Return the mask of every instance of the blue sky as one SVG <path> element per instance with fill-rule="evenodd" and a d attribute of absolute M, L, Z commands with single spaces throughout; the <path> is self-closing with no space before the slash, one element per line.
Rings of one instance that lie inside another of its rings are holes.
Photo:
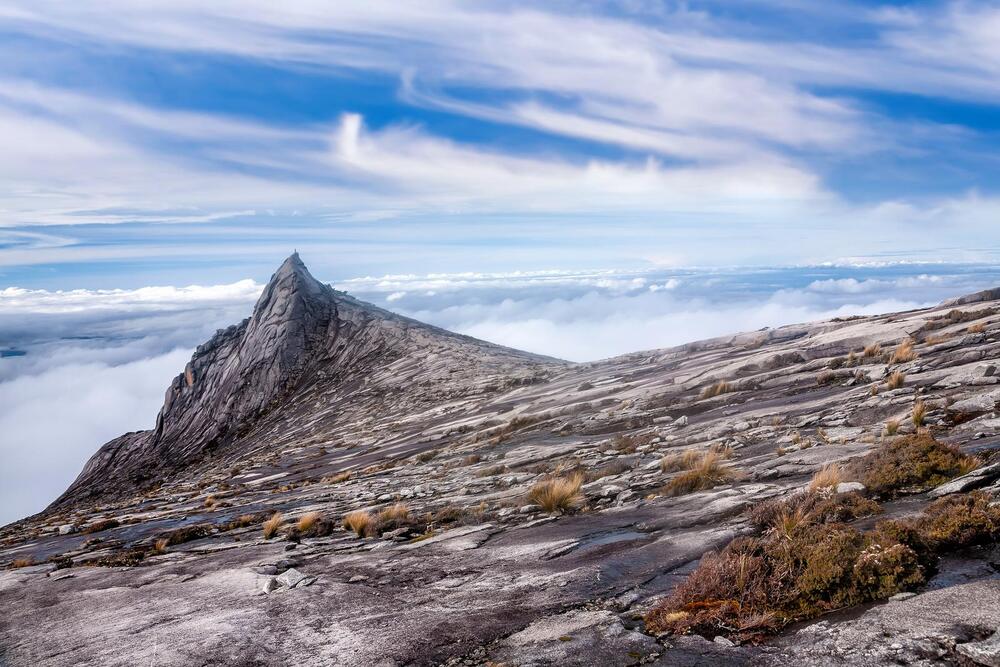
<path fill-rule="evenodd" d="M 808 3 L 795 1 L 474 3 L 286 2 L 14 2 L 0 10 L 0 284 L 34 287 L 99 287 L 227 281 L 249 276 L 261 280 L 293 247 L 308 248 L 324 274 L 342 278 L 381 272 L 450 270 L 796 264 L 875 258 L 992 261 L 1000 245 L 997 169 L 1000 139 L 1000 8 L 977 2 Z"/>

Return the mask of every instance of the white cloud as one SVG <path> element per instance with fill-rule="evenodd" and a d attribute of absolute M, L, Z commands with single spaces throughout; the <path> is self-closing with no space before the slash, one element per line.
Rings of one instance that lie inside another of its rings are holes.
<path fill-rule="evenodd" d="M 149 358 L 115 366 L 104 363 L 78 361 L 53 367 L 39 374 L 23 376 L 0 384 L 0 434 L 0 456 L 4 463 L 0 468 L 0 525 L 41 510 L 68 486 L 100 445 L 124 432 L 152 427 L 169 382 L 189 358 L 191 351 L 177 350 Z"/>

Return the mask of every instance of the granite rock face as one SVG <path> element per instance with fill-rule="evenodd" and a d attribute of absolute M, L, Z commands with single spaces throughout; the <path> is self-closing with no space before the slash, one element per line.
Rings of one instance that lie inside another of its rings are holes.
<path fill-rule="evenodd" d="M 847 610 L 789 629 L 759 645 L 736 645 L 722 637 L 653 636 L 644 630 L 642 615 L 687 577 L 705 554 L 753 531 L 746 514 L 762 502 L 805 490 L 816 471 L 863 456 L 885 442 L 889 423 L 902 434 L 915 432 L 914 405 L 924 402 L 923 424 L 939 440 L 983 457 L 980 468 L 937 489 L 885 503 L 885 516 L 906 517 L 941 496 L 976 489 L 1000 499 L 996 371 L 1000 352 L 1000 292 L 986 292 L 934 308 L 767 329 L 577 365 L 503 348 L 400 317 L 318 283 L 294 254 L 277 270 L 248 319 L 219 333 L 199 349 L 170 386 L 154 430 L 126 434 L 100 448 L 68 491 L 43 513 L 0 529 L 0 663 L 4 665 L 449 665 L 993 665 L 1000 611 L 1000 548 L 992 544 L 946 555 L 928 585 L 864 609 Z M 663 457 L 724 451 L 737 476 L 714 487 L 674 497 L 663 490 L 678 474 Z M 562 510 L 547 511 L 531 489 L 545 480 L 579 475 L 578 496 Z M 360 511 L 380 528 L 347 530 L 344 519 Z M 892 352 L 902 341 L 912 341 L 913 358 L 893 361 Z M 836 490 L 866 492 L 856 480 L 843 479 Z"/>

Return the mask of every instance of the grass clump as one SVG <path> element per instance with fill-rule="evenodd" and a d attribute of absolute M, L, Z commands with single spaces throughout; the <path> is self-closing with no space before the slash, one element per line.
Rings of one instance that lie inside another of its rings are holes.
<path fill-rule="evenodd" d="M 408 525 L 411 519 L 409 510 L 403 503 L 396 503 L 379 511 L 375 518 L 375 520 L 378 532 L 390 530 Z"/>
<path fill-rule="evenodd" d="M 895 419 L 891 419 L 886 421 L 885 426 L 885 431 L 886 435 L 891 436 L 895 436 L 900 426 L 900 422 Z"/>
<path fill-rule="evenodd" d="M 664 496 L 677 496 L 709 489 L 735 480 L 737 476 L 734 470 L 722 463 L 723 456 L 717 452 L 709 451 L 701 456 L 693 466 L 671 479 L 663 489 Z"/>
<path fill-rule="evenodd" d="M 889 362 L 891 364 L 904 363 L 912 361 L 918 356 L 914 349 L 914 341 L 911 339 L 907 339 L 900 343 L 895 349 L 890 357 Z"/>
<path fill-rule="evenodd" d="M 170 531 L 160 536 L 161 539 L 166 541 L 166 546 L 173 546 L 199 539 L 209 536 L 212 532 L 212 526 L 205 524 L 195 524 L 197 525 L 186 526 Z"/>
<path fill-rule="evenodd" d="M 567 477 L 555 477 L 537 482 L 529 491 L 527 497 L 530 503 L 539 505 L 543 510 L 549 513 L 568 513 L 579 507 L 584 500 L 580 489 L 584 481 L 584 474 L 577 473 Z"/>
<path fill-rule="evenodd" d="M 268 519 L 263 522 L 262 527 L 263 535 L 265 539 L 270 539 L 275 536 L 283 523 L 284 519 L 281 513 L 276 512 Z"/>
<path fill-rule="evenodd" d="M 912 422 L 916 428 L 923 427 L 927 411 L 927 405 L 921 400 L 917 400 L 914 404 L 911 415 Z"/>
<path fill-rule="evenodd" d="M 12 561 L 9 567 L 12 569 L 18 569 L 31 566 L 35 564 L 32 558 L 20 558 Z"/>
<path fill-rule="evenodd" d="M 818 491 L 822 489 L 835 489 L 840 483 L 844 481 L 842 470 L 837 463 L 832 463 L 825 466 L 813 476 L 809 486 L 809 491 Z"/>
<path fill-rule="evenodd" d="M 906 375 L 902 371 L 895 370 L 889 377 L 886 383 L 888 389 L 892 390 L 900 388 L 904 385 Z"/>
<path fill-rule="evenodd" d="M 975 323 L 977 324 L 970 325 L 967 330 L 968 333 L 972 334 L 985 332 L 986 328 L 985 323 Z"/>
<path fill-rule="evenodd" d="M 323 515 L 316 511 L 312 511 L 300 517 L 296 524 L 297 530 L 304 533 L 310 530 L 319 522 Z"/>
<path fill-rule="evenodd" d="M 720 380 L 702 390 L 700 398 L 704 399 L 719 396 L 719 395 L 736 391 L 736 387 L 734 384 L 724 380 Z"/>
<path fill-rule="evenodd" d="M 702 454 L 694 450 L 689 450 L 666 455 L 660 461 L 660 471 L 666 473 L 684 471 L 694 468 L 701 460 Z"/>
<path fill-rule="evenodd" d="M 343 519 L 343 524 L 344 528 L 353 532 L 359 537 L 371 537 L 377 535 L 378 532 L 376 519 L 370 512 L 362 510 L 356 510 L 345 515 Z"/>
<path fill-rule="evenodd" d="M 120 522 L 115 519 L 104 519 L 93 523 L 83 529 L 81 532 L 85 534 L 91 534 L 118 527 L 120 526 Z"/>
<path fill-rule="evenodd" d="M 346 471 L 333 475 L 324 477 L 321 481 L 328 484 L 334 484 L 339 483 L 350 480 L 352 476 L 352 472 Z"/>
<path fill-rule="evenodd" d="M 878 343 L 874 343 L 865 347 L 863 350 L 862 356 L 869 359 L 881 356 L 882 352 L 881 345 Z"/>
<path fill-rule="evenodd" d="M 851 465 L 850 473 L 865 485 L 870 492 L 880 496 L 894 496 L 902 492 L 917 492 L 927 490 L 953 478 L 973 470 L 979 463 L 976 458 L 963 454 L 955 447 L 938 442 L 928 432 L 898 437 L 885 443 L 875 451 L 858 460 Z"/>

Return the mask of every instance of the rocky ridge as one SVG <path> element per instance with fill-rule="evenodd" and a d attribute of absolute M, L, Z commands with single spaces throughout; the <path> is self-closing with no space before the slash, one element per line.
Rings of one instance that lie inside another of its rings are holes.
<path fill-rule="evenodd" d="M 276 272 L 249 319 L 214 336 L 171 385 L 155 430 L 125 435 L 102 448 L 70 489 L 49 510 L 0 531 L 0 561 L 19 565 L 0 574 L 0 662 L 61 665 L 154 664 L 379 665 L 434 664 L 782 665 L 993 664 L 1000 652 L 991 636 L 1000 623 L 1000 590 L 992 547 L 949 555 L 926 586 L 888 601 L 794 626 L 760 645 L 645 633 L 641 616 L 691 572 L 703 554 L 751 531 L 745 513 L 766 500 L 800 491 L 823 466 L 856 459 L 882 446 L 890 422 L 899 435 L 918 429 L 911 416 L 917 399 L 928 408 L 921 422 L 936 438 L 982 456 L 983 467 L 930 493 L 939 495 L 979 488 L 994 492 L 1000 475 L 989 454 L 1000 445 L 999 385 L 1000 301 L 993 291 L 969 296 L 931 309 L 762 330 L 586 364 L 568 364 L 457 336 L 378 309 L 316 282 L 295 255 Z M 663 490 L 677 475 L 662 468 L 664 455 L 727 451 L 738 478 L 708 489 L 673 497 Z M 567 513 L 547 512 L 530 496 L 534 484 L 581 471 L 580 505 Z M 341 528 L 342 518 L 358 510 L 385 514 L 383 529 L 365 538 Z M 885 506 L 887 516 L 915 515 L 933 496 L 915 493 Z M 280 512 L 275 533 L 265 536 L 261 523 Z M 909 340 L 913 355 L 892 354 Z"/>

